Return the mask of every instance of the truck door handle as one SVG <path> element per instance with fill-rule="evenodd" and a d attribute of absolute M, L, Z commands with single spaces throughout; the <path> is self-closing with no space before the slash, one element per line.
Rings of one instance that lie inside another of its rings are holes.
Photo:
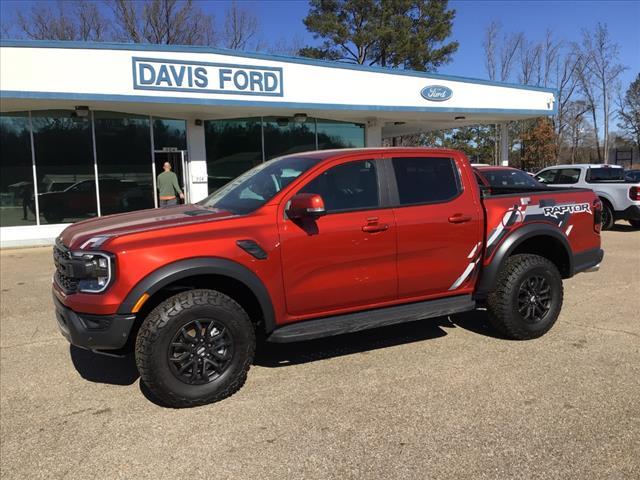
<path fill-rule="evenodd" d="M 370 224 L 362 227 L 362 231 L 366 233 L 373 233 L 380 232 L 388 230 L 389 226 L 388 224 Z"/>
<path fill-rule="evenodd" d="M 460 213 L 452 215 L 447 220 L 451 223 L 462 223 L 467 222 L 471 220 L 471 216 L 470 215 L 458 214 Z"/>

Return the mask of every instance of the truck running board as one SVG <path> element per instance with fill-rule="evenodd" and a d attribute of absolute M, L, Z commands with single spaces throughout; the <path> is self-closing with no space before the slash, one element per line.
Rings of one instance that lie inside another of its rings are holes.
<path fill-rule="evenodd" d="M 278 343 L 287 343 L 349 333 L 389 325 L 442 316 L 476 309 L 476 304 L 470 295 L 457 296 L 420 302 L 376 309 L 298 322 L 286 325 L 277 329 L 268 337 L 268 341 Z"/>

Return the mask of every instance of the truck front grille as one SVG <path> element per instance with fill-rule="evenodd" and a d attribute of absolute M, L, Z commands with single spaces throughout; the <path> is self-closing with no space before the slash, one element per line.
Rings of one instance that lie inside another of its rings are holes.
<path fill-rule="evenodd" d="M 71 258 L 69 249 L 57 238 L 53 250 L 53 258 L 56 269 L 54 276 L 54 279 L 58 286 L 67 294 L 78 292 L 78 282 L 70 276 L 66 275 L 65 268 L 65 262 Z"/>

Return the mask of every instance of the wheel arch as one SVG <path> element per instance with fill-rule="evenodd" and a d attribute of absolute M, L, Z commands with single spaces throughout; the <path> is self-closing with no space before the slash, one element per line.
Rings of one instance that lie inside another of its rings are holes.
<path fill-rule="evenodd" d="M 557 266 L 562 278 L 571 278 L 574 273 L 574 264 L 572 251 L 566 236 L 556 227 L 545 224 L 536 223 L 524 226 L 515 231 L 504 240 L 498 248 L 491 262 L 482 271 L 475 294 L 476 298 L 485 298 L 491 290 L 495 287 L 498 275 L 508 258 L 513 255 L 523 253 L 536 254 L 548 259 Z"/>
<path fill-rule="evenodd" d="M 254 322 L 259 320 L 255 318 L 258 314 L 267 334 L 275 328 L 275 314 L 270 296 L 265 286 L 255 273 L 239 263 L 226 259 L 211 257 L 196 257 L 177 261 L 164 266 L 150 273 L 136 284 L 119 307 L 118 313 L 131 313 L 136 303 L 145 292 L 149 297 L 138 313 L 141 318 L 163 300 L 176 293 L 192 288 L 208 288 L 216 290 L 229 296 L 245 308 Z"/>

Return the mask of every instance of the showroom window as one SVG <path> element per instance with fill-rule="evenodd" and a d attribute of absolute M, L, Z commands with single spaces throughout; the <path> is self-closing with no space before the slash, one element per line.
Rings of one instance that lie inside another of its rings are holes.
<path fill-rule="evenodd" d="M 210 192 L 216 190 L 249 169 L 263 161 L 262 146 L 262 135 L 260 118 L 249 118 L 247 119 L 221 120 L 205 121 L 205 139 L 208 179 L 208 187 Z"/>
<path fill-rule="evenodd" d="M 97 216 L 154 207 L 155 196 L 153 139 L 160 150 L 167 149 L 172 153 L 186 150 L 186 121 L 114 112 L 94 111 L 84 108 L 71 110 L 52 110 L 6 113 L 0 114 L 0 227 L 68 223 Z M 99 183 L 96 189 L 96 173 Z"/>
<path fill-rule="evenodd" d="M 9 113 L 0 115 L 0 226 L 9 226 L 32 225 L 36 224 L 34 198 L 34 189 L 29 120 L 27 112 L 20 113 Z"/>
<path fill-rule="evenodd" d="M 264 117 L 263 125 L 264 133 L 264 140 L 265 160 L 269 160 L 278 156 L 285 155 L 313 150 L 316 150 L 315 123 L 313 119 L 308 119 L 304 122 L 296 122 L 292 118 L 282 117 Z"/>
<path fill-rule="evenodd" d="M 32 111 L 32 123 L 38 187 L 38 198 L 40 217 L 40 223 L 52 223 L 73 222 L 97 215 L 97 206 L 91 122 L 90 116 L 81 117 L 73 115 L 72 111 Z"/>
<path fill-rule="evenodd" d="M 337 148 L 361 148 L 365 146 L 364 128 L 364 124 L 317 119 L 317 136 L 318 142 L 317 149 L 321 150 Z"/>
<path fill-rule="evenodd" d="M 110 112 L 94 112 L 94 119 L 96 154 L 99 185 L 100 210 L 102 215 L 124 212 L 154 207 L 154 192 L 151 159 L 151 146 L 149 116 L 139 116 Z"/>
<path fill-rule="evenodd" d="M 291 117 L 261 117 L 205 121 L 205 134 L 206 154 L 209 179 L 209 192 L 214 191 L 255 165 L 278 156 L 308 151 L 336 148 L 363 147 L 365 143 L 364 125 L 355 123 L 311 118 L 301 116 L 297 118 Z"/>

